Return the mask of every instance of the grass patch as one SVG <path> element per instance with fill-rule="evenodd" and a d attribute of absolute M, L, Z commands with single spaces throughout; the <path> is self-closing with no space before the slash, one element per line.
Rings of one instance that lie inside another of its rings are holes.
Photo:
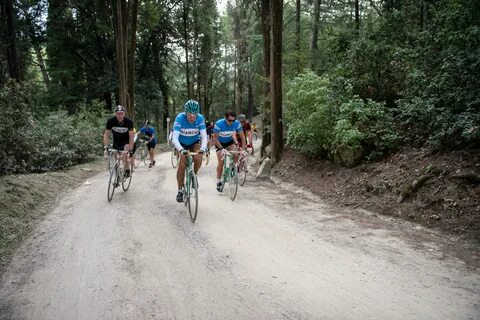
<path fill-rule="evenodd" d="M 98 160 L 93 162 L 72 167 L 64 171 L 35 174 L 12 175 L 0 176 L 0 275 L 9 263 L 13 253 L 27 237 L 40 220 L 52 207 L 59 198 L 67 193 L 73 188 L 84 183 L 85 179 L 95 175 L 105 169 L 104 161 Z"/>

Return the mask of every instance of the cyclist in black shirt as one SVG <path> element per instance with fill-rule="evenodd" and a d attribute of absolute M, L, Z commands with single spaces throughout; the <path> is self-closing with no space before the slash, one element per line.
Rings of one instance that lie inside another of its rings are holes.
<path fill-rule="evenodd" d="M 106 124 L 106 129 L 103 136 L 104 152 L 108 154 L 108 145 L 109 141 L 110 133 L 113 133 L 113 148 L 117 150 L 126 151 L 133 151 L 134 142 L 134 138 L 133 121 L 129 118 L 125 116 L 125 108 L 119 104 L 115 109 L 115 116 L 109 119 Z M 130 173 L 130 169 L 127 168 L 133 168 L 133 162 L 129 160 L 133 154 L 130 152 L 129 157 L 126 157 L 124 165 L 126 169 L 125 172 L 125 176 L 129 177 Z M 128 163 L 132 163 L 129 167 Z"/>

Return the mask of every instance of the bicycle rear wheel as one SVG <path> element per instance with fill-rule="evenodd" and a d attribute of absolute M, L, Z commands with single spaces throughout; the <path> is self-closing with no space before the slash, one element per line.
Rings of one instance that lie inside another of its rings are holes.
<path fill-rule="evenodd" d="M 109 179 L 108 188 L 107 198 L 109 202 L 112 200 L 115 189 L 117 185 L 118 175 L 118 168 L 116 163 L 112 168 Z"/>
<path fill-rule="evenodd" d="M 247 175 L 246 166 L 246 165 L 245 161 L 242 161 L 239 166 L 238 169 L 239 182 L 240 186 L 243 186 L 245 184 Z"/>
<path fill-rule="evenodd" d="M 191 222 L 194 223 L 196 219 L 198 211 L 198 183 L 196 175 L 193 173 L 191 173 L 190 178 L 188 197 L 188 206 L 190 218 Z"/>
<path fill-rule="evenodd" d="M 233 202 L 235 199 L 237 194 L 239 181 L 238 172 L 238 167 L 236 166 L 234 166 L 230 172 L 230 176 L 228 181 L 230 196 L 230 198 Z"/>
<path fill-rule="evenodd" d="M 173 168 L 176 168 L 178 165 L 179 160 L 178 155 L 178 151 L 174 148 L 173 147 L 171 154 L 171 163 Z"/>
<path fill-rule="evenodd" d="M 128 178 L 124 177 L 122 183 L 122 188 L 124 191 L 125 192 L 127 191 L 131 183 L 133 173 L 134 172 L 130 171 L 130 174 Z"/>

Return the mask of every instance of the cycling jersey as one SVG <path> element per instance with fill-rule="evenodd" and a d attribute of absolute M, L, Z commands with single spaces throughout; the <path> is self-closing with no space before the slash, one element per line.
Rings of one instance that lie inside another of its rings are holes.
<path fill-rule="evenodd" d="M 218 137 L 218 141 L 223 144 L 226 143 L 233 141 L 233 135 L 238 132 L 242 132 L 243 130 L 241 125 L 239 121 L 235 120 L 230 126 L 227 122 L 226 119 L 220 119 L 215 123 L 214 132 L 215 133 L 216 133 Z"/>
<path fill-rule="evenodd" d="M 113 145 L 115 149 L 123 149 L 124 145 L 129 144 L 129 131 L 133 131 L 133 122 L 130 118 L 125 117 L 122 122 L 119 122 L 117 118 L 114 116 L 107 121 L 106 128 L 107 130 L 111 130 L 113 135 Z"/>
<path fill-rule="evenodd" d="M 202 114 L 198 114 L 194 122 L 190 124 L 184 111 L 178 114 L 175 120 L 173 130 L 174 128 L 174 132 L 178 132 L 178 142 L 182 145 L 191 145 L 196 143 L 202 139 L 202 148 L 205 149 L 206 147 L 206 128 L 204 118 Z M 202 129 L 205 136 L 205 143 L 201 137 L 201 133 Z M 181 150 L 180 149 L 177 145 L 177 149 Z M 175 141 L 175 134 L 173 138 Z"/>

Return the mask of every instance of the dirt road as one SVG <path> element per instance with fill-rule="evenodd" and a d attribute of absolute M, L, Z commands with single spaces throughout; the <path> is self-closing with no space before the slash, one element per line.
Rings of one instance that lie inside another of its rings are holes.
<path fill-rule="evenodd" d="M 159 155 L 156 168 L 150 169 L 142 165 L 136 173 L 129 191 L 116 193 L 111 203 L 107 202 L 107 172 L 94 177 L 89 185 L 74 189 L 41 224 L 17 254 L 2 279 L 0 290 L 0 319 L 480 319 L 480 274 L 444 251 L 435 239 L 420 228 L 414 228 L 398 223 L 390 223 L 378 217 L 359 212 L 355 213 L 327 206 L 311 195 L 267 182 L 255 182 L 251 176 L 233 203 L 226 195 L 215 192 L 214 163 L 202 168 L 199 178 L 201 203 L 197 223 L 191 224 L 185 206 L 176 203 L 175 171 L 170 164 L 169 153 Z"/>

